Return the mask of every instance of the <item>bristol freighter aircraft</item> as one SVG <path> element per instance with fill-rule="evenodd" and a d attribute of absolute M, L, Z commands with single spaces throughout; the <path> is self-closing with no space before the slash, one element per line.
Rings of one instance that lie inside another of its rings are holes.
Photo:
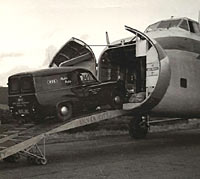
<path fill-rule="evenodd" d="M 108 119 L 128 114 L 133 119 L 130 120 L 129 131 L 131 136 L 138 139 L 146 136 L 148 129 L 148 121 L 151 116 L 165 117 L 200 117 L 200 97 L 199 93 L 200 85 L 200 28 L 199 23 L 187 18 L 173 18 L 160 21 L 147 27 L 144 33 L 125 25 L 126 30 L 132 33 L 132 37 L 122 39 L 109 44 L 108 34 L 106 47 L 100 55 L 97 66 L 94 54 L 89 46 L 79 39 L 73 38 L 66 43 L 57 53 L 50 63 L 49 68 L 15 74 L 8 78 L 9 109 L 16 120 L 28 119 L 41 121 L 53 117 L 58 120 L 63 121 L 59 124 L 52 124 L 44 128 L 44 126 L 34 126 L 31 131 L 24 125 L 15 131 L 6 131 L 6 135 L 0 141 L 1 145 L 0 158 L 10 162 L 16 161 L 19 157 L 19 154 L 23 154 L 32 163 L 45 165 L 47 162 L 45 155 L 45 137 L 55 133 L 87 125 Z M 104 106 L 110 106 L 109 110 L 96 110 Z M 42 151 L 38 145 L 44 139 L 44 147 Z M 83 111 L 83 115 L 79 116 Z"/>
<path fill-rule="evenodd" d="M 19 103 L 18 108 L 22 107 L 21 102 L 28 99 L 27 94 L 30 88 L 31 95 L 34 91 L 38 98 L 46 93 L 42 93 L 40 88 L 45 80 L 50 84 L 52 89 L 61 87 L 64 81 L 66 86 L 74 80 L 69 81 L 69 77 L 63 76 L 58 79 L 58 72 L 67 69 L 63 67 L 70 66 L 80 68 L 85 68 L 97 76 L 99 81 L 103 84 L 112 84 L 108 81 L 119 81 L 123 86 L 123 90 L 118 91 L 113 98 L 114 102 L 120 103 L 120 108 L 131 113 L 134 118 L 130 123 L 130 135 L 136 138 L 141 138 L 146 135 L 148 127 L 148 120 L 150 116 L 184 117 L 200 117 L 200 94 L 199 96 L 200 82 L 200 28 L 199 23 L 187 18 L 173 18 L 160 21 L 147 27 L 144 33 L 127 26 L 124 27 L 133 34 L 131 37 L 123 39 L 110 43 L 107 35 L 107 40 L 108 44 L 101 54 L 99 58 L 97 67 L 95 57 L 91 49 L 87 44 L 80 40 L 73 38 L 66 43 L 58 52 L 49 64 L 49 67 L 62 67 L 55 69 L 47 69 L 32 73 L 26 73 L 15 75 L 9 78 L 9 105 L 11 110 L 14 111 L 14 106 Z M 64 103 L 57 105 L 58 114 L 62 113 L 62 116 L 66 116 L 68 109 Z M 101 90 L 102 84 L 96 89 L 91 89 L 95 96 Z M 52 79 L 47 79 L 46 75 L 50 73 L 54 73 Z M 42 105 L 44 100 L 42 96 L 38 101 Z M 56 96 L 52 94 L 52 99 L 58 100 Z M 16 102 L 16 94 L 19 94 L 18 102 Z M 27 95 L 22 97 L 20 91 Z M 31 110 L 35 113 L 35 106 Z M 46 101 L 51 100 L 46 97 Z M 21 90 L 18 88 L 21 84 Z M 123 95 L 119 94 L 123 91 Z M 23 111 L 23 115 L 27 114 Z"/>
<path fill-rule="evenodd" d="M 167 20 L 163 20 L 148 26 L 144 33 L 125 25 L 125 29 L 131 32 L 134 36 L 123 39 L 108 44 L 101 54 L 98 61 L 97 76 L 100 81 L 111 81 L 120 80 L 124 81 L 127 92 L 126 98 L 123 105 L 123 110 L 131 110 L 136 119 L 131 121 L 130 128 L 130 133 L 133 137 L 140 138 L 146 135 L 146 122 L 149 116 L 189 117 L 200 117 L 200 94 L 199 96 L 200 83 L 200 27 L 199 23 L 188 18 L 172 18 Z M 76 65 L 87 68 L 96 75 L 95 60 L 94 55 L 90 48 L 84 43 L 72 37 L 56 55 L 50 63 L 50 67 L 55 66 L 74 66 Z"/>

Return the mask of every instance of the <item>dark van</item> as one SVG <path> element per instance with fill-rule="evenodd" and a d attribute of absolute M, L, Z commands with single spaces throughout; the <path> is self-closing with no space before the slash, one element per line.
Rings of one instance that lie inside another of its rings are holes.
<path fill-rule="evenodd" d="M 42 120 L 47 117 L 56 116 L 59 120 L 64 121 L 71 119 L 72 116 L 79 114 L 84 111 L 94 111 L 97 107 L 109 104 L 113 108 L 121 108 L 122 106 L 124 97 L 126 92 L 123 83 L 114 81 L 105 82 L 101 83 L 95 77 L 89 70 L 81 68 L 75 67 L 60 67 L 58 68 L 49 68 L 31 72 L 21 73 L 10 76 L 8 80 L 9 98 L 9 107 L 15 119 L 26 118 L 30 118 L 33 120 Z"/>

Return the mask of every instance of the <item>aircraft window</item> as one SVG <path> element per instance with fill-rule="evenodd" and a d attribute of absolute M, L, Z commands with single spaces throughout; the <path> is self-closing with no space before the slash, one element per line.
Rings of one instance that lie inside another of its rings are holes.
<path fill-rule="evenodd" d="M 183 78 L 181 78 L 180 81 L 180 86 L 183 88 L 187 88 L 187 79 Z"/>
<path fill-rule="evenodd" d="M 189 21 L 190 32 L 196 33 L 200 33 L 199 24 L 195 22 Z"/>
<path fill-rule="evenodd" d="M 197 23 L 193 23 L 194 29 L 195 32 L 198 33 L 200 32 L 199 25 Z"/>
<path fill-rule="evenodd" d="M 188 31 L 189 31 L 188 25 L 186 20 L 183 20 L 179 27 Z"/>
<path fill-rule="evenodd" d="M 198 23 L 194 22 L 193 23 L 194 32 L 196 33 L 199 33 L 200 32 L 199 25 Z"/>
<path fill-rule="evenodd" d="M 145 32 L 149 32 L 157 29 L 157 25 L 158 26 L 160 22 L 156 22 L 158 23 L 155 23 L 147 27 L 147 30 L 146 28 Z"/>
<path fill-rule="evenodd" d="M 179 19 L 177 20 L 173 20 L 165 21 L 161 21 L 159 25 L 158 24 L 158 28 L 167 28 L 179 26 L 177 25 L 179 24 L 181 20 Z"/>
<path fill-rule="evenodd" d="M 189 22 L 190 32 L 193 32 L 194 34 L 194 29 L 191 21 L 187 21 Z"/>

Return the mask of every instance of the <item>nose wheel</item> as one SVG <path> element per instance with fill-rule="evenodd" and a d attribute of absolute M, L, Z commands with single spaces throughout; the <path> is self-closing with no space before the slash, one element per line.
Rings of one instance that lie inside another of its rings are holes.
<path fill-rule="evenodd" d="M 130 120 L 129 127 L 129 134 L 132 138 L 137 139 L 141 139 L 145 138 L 148 132 L 149 128 L 148 120 L 149 116 L 138 116 Z"/>

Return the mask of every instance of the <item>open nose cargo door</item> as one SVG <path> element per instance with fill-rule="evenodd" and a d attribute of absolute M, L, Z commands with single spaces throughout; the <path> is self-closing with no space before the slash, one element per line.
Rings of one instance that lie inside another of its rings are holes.
<path fill-rule="evenodd" d="M 169 61 L 167 56 L 164 50 L 156 41 L 145 34 L 137 30 L 127 26 L 124 27 L 128 30 L 135 35 L 132 37 L 116 41 L 112 43 L 104 50 L 99 59 L 98 68 L 98 76 L 100 81 L 115 81 L 119 79 L 125 83 L 125 87 L 127 91 L 125 102 L 123 105 L 123 110 L 142 111 L 149 111 L 159 103 L 163 97 L 169 85 L 170 77 L 170 70 Z"/>
<path fill-rule="evenodd" d="M 96 75 L 96 59 L 94 54 L 92 50 L 87 44 L 80 40 L 73 37 L 59 50 L 52 60 L 49 65 L 49 67 L 58 67 L 75 66 L 85 68 L 89 70 L 95 75 Z"/>

